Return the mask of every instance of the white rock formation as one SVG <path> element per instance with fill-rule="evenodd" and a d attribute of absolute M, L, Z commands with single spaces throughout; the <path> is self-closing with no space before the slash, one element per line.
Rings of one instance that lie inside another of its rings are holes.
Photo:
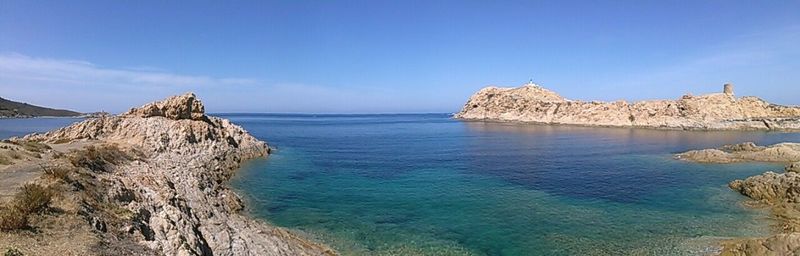
<path fill-rule="evenodd" d="M 607 102 L 588 102 L 568 100 L 554 92 L 538 86 L 523 86 L 518 88 L 510 88 L 488 87 L 480 90 L 470 98 L 459 113 L 455 114 L 455 118 L 467 120 L 505 121 L 552 124 L 623 127 L 636 127 L 699 130 L 800 130 L 800 107 L 790 107 L 771 104 L 755 97 L 735 98 L 731 86 L 726 86 L 725 93 L 718 93 L 700 96 L 687 95 L 677 100 L 655 100 L 630 103 L 625 101 Z"/>
<path fill-rule="evenodd" d="M 115 144 L 132 152 L 143 152 L 143 157 L 117 166 L 110 172 L 97 174 L 98 179 L 109 185 L 108 197 L 136 215 L 126 230 L 138 237 L 139 242 L 165 255 L 331 255 L 336 253 L 326 247 L 307 241 L 279 228 L 247 218 L 239 213 L 243 206 L 239 197 L 227 187 L 226 183 L 243 160 L 267 155 L 269 150 L 266 144 L 247 133 L 244 129 L 224 119 L 206 116 L 203 111 L 204 107 L 194 94 L 190 93 L 133 109 L 123 115 L 91 119 L 44 134 L 33 134 L 22 139 L 52 143 L 66 143 Z"/>

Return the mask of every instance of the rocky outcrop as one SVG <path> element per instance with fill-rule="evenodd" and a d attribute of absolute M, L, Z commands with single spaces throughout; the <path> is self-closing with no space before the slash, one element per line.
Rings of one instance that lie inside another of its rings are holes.
<path fill-rule="evenodd" d="M 800 174 L 793 172 L 780 173 L 766 172 L 766 173 L 741 180 L 732 181 L 729 185 L 730 188 L 761 203 L 770 207 L 772 212 L 780 223 L 781 233 L 765 238 L 739 239 L 723 243 L 723 255 L 798 255 L 800 251 Z"/>
<path fill-rule="evenodd" d="M 474 94 L 454 117 L 465 120 L 510 121 L 532 123 L 622 127 L 637 127 L 694 130 L 800 130 L 800 107 L 791 107 L 772 104 L 755 97 L 747 97 L 735 98 L 731 86 L 726 86 L 725 92 L 699 96 L 686 95 L 676 100 L 657 100 L 629 103 L 625 101 L 607 102 L 589 102 L 568 100 L 554 92 L 537 85 L 530 84 L 517 88 L 486 87 Z"/>
<path fill-rule="evenodd" d="M 131 161 L 116 165 L 108 171 L 99 171 L 92 174 L 107 187 L 103 199 L 119 205 L 134 216 L 121 229 L 136 238 L 136 242 L 165 255 L 329 255 L 335 253 L 325 247 L 302 239 L 282 229 L 247 218 L 239 213 L 243 206 L 240 198 L 227 187 L 226 183 L 243 160 L 268 155 L 268 146 L 227 120 L 205 115 L 203 104 L 192 94 L 186 94 L 132 109 L 123 115 L 91 119 L 47 133 L 28 135 L 21 140 L 58 144 L 113 145 L 132 155 L 137 155 Z M 92 219 L 93 227 L 105 221 Z"/>
<path fill-rule="evenodd" d="M 710 149 L 694 150 L 678 154 L 675 157 L 682 160 L 705 163 L 723 163 L 746 162 L 770 162 L 787 163 L 800 161 L 800 143 L 782 143 L 764 147 L 751 142 L 741 143 L 742 144 L 726 145 L 716 149 Z M 795 166 L 787 166 L 787 170 L 798 168 Z"/>
<path fill-rule="evenodd" d="M 677 159 L 696 162 L 709 163 L 766 162 L 786 163 L 785 172 L 781 173 L 770 172 L 740 180 L 734 180 L 727 185 L 732 189 L 756 201 L 758 205 L 768 206 L 778 222 L 780 227 L 778 234 L 764 238 L 753 238 L 737 239 L 724 242 L 721 255 L 798 255 L 800 251 L 800 174 L 798 170 L 800 166 L 800 144 L 796 143 L 782 143 L 769 146 L 759 146 L 751 142 L 737 144 L 726 145 L 716 149 L 693 150 L 675 155 Z"/>

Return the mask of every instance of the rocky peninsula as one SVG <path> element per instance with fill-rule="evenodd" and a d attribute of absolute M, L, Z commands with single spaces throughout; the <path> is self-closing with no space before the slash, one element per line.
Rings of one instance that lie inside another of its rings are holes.
<path fill-rule="evenodd" d="M 0 97 L 0 118 L 24 118 L 45 116 L 52 117 L 68 117 L 89 116 L 96 115 L 93 113 L 89 114 L 85 114 L 69 110 L 57 109 L 48 108 L 9 100 Z"/>
<path fill-rule="evenodd" d="M 567 99 L 552 91 L 535 84 L 530 83 L 517 88 L 486 87 L 471 96 L 460 112 L 453 116 L 458 119 L 484 121 L 502 121 L 549 124 L 620 127 L 631 127 L 694 130 L 800 130 L 800 107 L 783 106 L 769 103 L 756 97 L 735 97 L 732 85 L 728 84 L 724 86 L 723 92 L 699 96 L 686 95 L 676 100 L 653 100 L 630 103 L 625 101 L 605 102 L 592 101 L 588 102 Z"/>
<path fill-rule="evenodd" d="M 782 172 L 768 172 L 741 180 L 735 180 L 727 184 L 730 188 L 754 200 L 749 204 L 758 207 L 768 207 L 777 220 L 779 225 L 777 234 L 766 238 L 750 238 L 729 240 L 723 243 L 722 255 L 800 255 L 800 143 L 782 143 L 769 146 L 759 146 L 751 142 L 738 144 L 728 145 L 715 149 L 692 150 L 684 153 L 676 154 L 677 159 L 696 162 L 709 163 L 766 162 L 782 163 L 786 164 Z"/>
<path fill-rule="evenodd" d="M 268 146 L 228 120 L 206 115 L 202 104 L 194 94 L 189 93 L 135 108 L 121 115 L 93 118 L 43 134 L 33 134 L 0 143 L 0 154 L 11 156 L 0 162 L 0 172 L 3 181 L 9 181 L 0 192 L 3 204 L 0 208 L 0 248 L 11 248 L 26 255 L 50 255 L 54 252 L 76 255 L 336 255 L 331 249 L 295 235 L 288 231 L 244 216 L 242 200 L 226 184 L 244 160 L 269 155 Z M 37 198 L 45 198 L 39 208 L 23 207 L 31 198 L 31 191 L 48 191 L 32 194 Z"/>

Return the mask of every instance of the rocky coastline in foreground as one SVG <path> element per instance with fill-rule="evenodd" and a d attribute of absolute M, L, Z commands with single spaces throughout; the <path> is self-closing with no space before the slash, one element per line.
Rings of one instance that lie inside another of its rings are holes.
<path fill-rule="evenodd" d="M 0 142 L 0 174 L 7 183 L 0 191 L 0 247 L 12 248 L 26 255 L 49 255 L 57 251 L 69 255 L 337 255 L 330 248 L 295 235 L 288 231 L 244 216 L 242 200 L 228 187 L 227 182 L 244 160 L 269 155 L 269 146 L 227 120 L 205 115 L 203 105 L 194 94 L 189 93 L 135 108 L 122 115 L 93 118 L 43 134 L 33 134 Z M 38 208 L 23 207 L 30 199 L 30 188 L 37 188 L 43 193 L 33 194 L 46 199 Z"/>
<path fill-rule="evenodd" d="M 767 207 L 778 222 L 777 234 L 768 237 L 735 239 L 723 242 L 721 255 L 800 255 L 800 143 L 783 143 L 767 146 L 759 146 L 751 142 L 729 145 L 714 149 L 694 150 L 674 155 L 676 159 L 694 162 L 709 163 L 771 162 L 785 164 L 784 171 L 771 171 L 744 179 L 731 181 L 728 186 L 732 189 L 752 199 L 748 204 L 755 207 Z"/>
<path fill-rule="evenodd" d="M 676 100 L 654 100 L 629 103 L 625 101 L 606 102 L 569 100 L 554 92 L 537 85 L 531 83 L 517 88 L 486 87 L 471 96 L 460 112 L 456 113 L 454 117 L 462 120 L 516 122 L 542 124 L 618 127 L 694 130 L 753 130 L 800 131 L 800 107 L 783 106 L 769 103 L 756 97 L 735 97 L 732 85 L 726 83 L 722 93 L 717 93 L 698 96 L 686 95 Z"/>

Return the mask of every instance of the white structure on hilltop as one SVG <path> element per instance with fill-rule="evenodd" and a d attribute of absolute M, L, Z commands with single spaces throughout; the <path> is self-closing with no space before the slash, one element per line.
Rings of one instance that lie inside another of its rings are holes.
<path fill-rule="evenodd" d="M 527 82 L 526 86 L 533 86 L 535 87 L 539 85 L 533 83 L 532 79 L 530 79 L 528 83 Z"/>

